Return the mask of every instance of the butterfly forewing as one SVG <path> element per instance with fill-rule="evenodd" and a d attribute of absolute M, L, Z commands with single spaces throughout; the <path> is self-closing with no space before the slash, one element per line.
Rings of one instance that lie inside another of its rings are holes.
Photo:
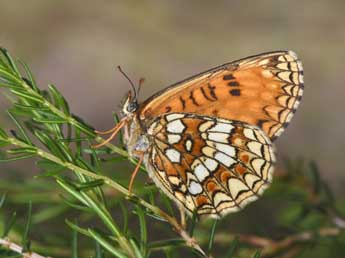
<path fill-rule="evenodd" d="M 240 121 L 260 127 L 272 140 L 279 136 L 290 121 L 299 104 L 303 91 L 303 71 L 301 63 L 292 51 L 279 51 L 246 58 L 217 67 L 174 85 L 156 94 L 143 103 L 138 111 L 140 121 L 151 120 L 166 113 L 183 112 Z"/>
<path fill-rule="evenodd" d="M 159 116 L 148 126 L 147 135 L 150 140 L 150 146 L 147 165 L 154 181 L 174 200 L 181 206 L 185 207 L 190 213 L 205 214 L 217 217 L 236 211 L 257 198 L 270 183 L 272 178 L 273 166 L 275 159 L 273 148 L 270 140 L 260 128 L 242 122 L 188 113 L 170 113 Z"/>

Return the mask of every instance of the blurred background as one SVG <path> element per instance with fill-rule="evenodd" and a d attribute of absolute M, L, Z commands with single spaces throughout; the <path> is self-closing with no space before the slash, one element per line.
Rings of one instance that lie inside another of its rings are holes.
<path fill-rule="evenodd" d="M 166 1 L 157 0 L 123 1 L 106 0 L 94 1 L 48 1 L 44 0 L 24 1 L 0 1 L 0 44 L 29 65 L 41 88 L 46 88 L 47 83 L 53 83 L 67 99 L 73 112 L 98 129 L 103 130 L 113 127 L 112 111 L 119 111 L 121 101 L 130 85 L 116 69 L 119 64 L 134 82 L 143 76 L 146 80 L 139 99 L 143 100 L 164 87 L 207 69 L 230 61 L 263 52 L 286 49 L 295 51 L 303 62 L 305 73 L 305 93 L 300 107 L 288 129 L 276 142 L 280 159 L 302 157 L 307 160 L 313 159 L 321 168 L 322 177 L 340 194 L 344 193 L 343 186 L 344 181 L 345 127 L 344 110 L 345 82 L 345 0 L 279 1 L 270 0 L 262 1 L 208 1 L 184 0 Z M 22 167 L 23 177 L 31 178 L 33 173 L 28 172 L 28 167 Z M 5 98 L 0 98 L 0 107 L 3 111 L 8 105 Z M 0 121 L 4 125 L 9 122 L 2 111 Z M 12 165 L 0 165 L 0 170 L 10 170 Z M 6 176 L 6 171 L 1 171 L 0 178 Z"/>
<path fill-rule="evenodd" d="M 324 1 L 248 1 L 160 1 L 156 0 L 134 1 L 56 1 L 37 0 L 33 1 L 0 1 L 0 44 L 28 63 L 42 88 L 49 83 L 55 84 L 69 102 L 74 113 L 82 117 L 96 128 L 107 129 L 113 126 L 112 111 L 118 111 L 121 100 L 128 90 L 128 82 L 115 69 L 120 64 L 135 82 L 142 76 L 146 79 L 140 96 L 142 100 L 166 86 L 202 71 L 226 62 L 262 52 L 285 49 L 294 50 L 303 62 L 305 73 L 305 94 L 301 105 L 289 128 L 277 142 L 279 156 L 314 158 L 325 172 L 324 176 L 337 187 L 338 178 L 343 178 L 343 159 L 345 151 L 345 118 L 343 120 L 345 88 L 344 81 L 345 61 L 345 1 L 340 0 Z M 6 102 L 1 98 L 1 110 L 6 106 Z"/>

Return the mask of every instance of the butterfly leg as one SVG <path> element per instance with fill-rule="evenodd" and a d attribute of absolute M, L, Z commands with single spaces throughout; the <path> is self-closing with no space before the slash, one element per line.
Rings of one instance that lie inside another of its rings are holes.
<path fill-rule="evenodd" d="M 116 126 L 111 129 L 107 131 L 102 132 L 98 131 L 94 131 L 98 134 L 107 134 L 112 133 L 105 141 L 99 144 L 91 146 L 94 148 L 98 148 L 103 146 L 108 143 L 113 139 L 123 126 L 127 123 L 127 119 L 122 119 Z"/>
<path fill-rule="evenodd" d="M 140 167 L 142 163 L 144 158 L 144 154 L 146 153 L 143 152 L 135 151 L 137 156 L 139 156 L 139 160 L 131 176 L 129 185 L 128 189 L 129 187 L 129 191 L 130 193 L 132 192 L 132 188 L 134 181 L 135 178 L 140 169 Z"/>
<path fill-rule="evenodd" d="M 114 127 L 109 130 L 105 131 L 101 131 L 95 130 L 96 133 L 100 135 L 104 135 L 112 133 L 116 130 L 117 126 L 117 123 Z"/>
<path fill-rule="evenodd" d="M 185 229 L 186 229 L 186 217 L 185 208 L 180 206 L 179 205 L 180 217 L 181 222 L 180 223 L 182 228 Z"/>

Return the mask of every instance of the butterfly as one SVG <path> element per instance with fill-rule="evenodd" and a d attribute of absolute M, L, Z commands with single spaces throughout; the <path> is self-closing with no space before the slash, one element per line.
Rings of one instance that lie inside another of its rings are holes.
<path fill-rule="evenodd" d="M 189 213 L 219 218 L 231 212 L 238 211 L 262 195 L 263 191 L 271 184 L 276 159 L 273 142 L 287 127 L 301 100 L 303 89 L 303 67 L 296 54 L 291 51 L 277 51 L 252 56 L 222 65 L 196 75 L 161 90 L 139 105 L 137 98 L 137 91 L 133 85 L 133 92 L 129 92 L 122 109 L 124 116 L 114 128 L 105 133 L 113 133 L 105 142 L 109 142 L 119 130 L 124 129 L 124 139 L 130 156 L 139 159 L 138 165 L 132 175 L 130 188 L 141 163 L 144 163 L 149 175 L 158 187 L 180 207 Z"/>

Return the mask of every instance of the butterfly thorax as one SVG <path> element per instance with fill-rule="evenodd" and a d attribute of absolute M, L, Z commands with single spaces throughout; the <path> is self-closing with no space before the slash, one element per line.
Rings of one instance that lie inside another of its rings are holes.
<path fill-rule="evenodd" d="M 138 157 L 140 153 L 146 152 L 149 146 L 149 142 L 147 136 L 144 134 L 136 114 L 139 105 L 138 104 L 136 98 L 133 99 L 130 92 L 129 93 L 124 104 L 122 110 L 125 116 L 126 122 L 124 129 L 124 141 L 127 147 L 128 152 L 131 157 Z"/>
<path fill-rule="evenodd" d="M 147 136 L 143 134 L 143 132 L 140 126 L 140 124 L 136 116 L 131 116 L 133 117 L 129 118 L 128 122 L 124 128 L 124 141 L 127 147 L 128 152 L 131 157 L 138 157 L 138 153 L 146 152 L 149 146 L 149 142 Z"/>

